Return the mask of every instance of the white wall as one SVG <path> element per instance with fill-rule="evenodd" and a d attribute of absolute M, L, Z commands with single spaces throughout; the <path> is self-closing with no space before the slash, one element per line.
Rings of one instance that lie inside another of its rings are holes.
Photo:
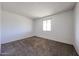
<path fill-rule="evenodd" d="M 4 44 L 2 43 L 7 43 L 13 41 L 25 38 L 32 36 L 32 20 L 26 17 L 13 13 L 6 11 L 2 11 L 2 36 L 1 43 Z"/>
<path fill-rule="evenodd" d="M 73 42 L 73 11 L 66 11 L 68 12 L 63 12 L 63 13 L 52 16 L 48 17 L 52 20 L 52 31 L 50 32 L 44 32 L 42 29 L 42 19 L 38 20 L 38 18 L 35 22 L 35 34 L 34 35 L 41 37 L 46 38 L 57 41 L 62 42 L 69 44 L 72 44 Z"/>
<path fill-rule="evenodd" d="M 74 44 L 75 48 L 79 55 L 79 4 L 78 2 L 75 8 L 75 37 Z"/>
<path fill-rule="evenodd" d="M 0 4 L 0 54 L 1 52 L 1 2 Z"/>

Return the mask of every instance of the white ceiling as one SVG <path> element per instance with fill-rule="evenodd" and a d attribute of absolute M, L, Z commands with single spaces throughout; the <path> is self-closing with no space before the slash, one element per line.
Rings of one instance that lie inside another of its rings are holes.
<path fill-rule="evenodd" d="M 66 10 L 70 10 L 72 8 L 74 8 L 72 7 L 76 4 L 73 2 L 6 2 L 2 3 L 2 10 L 6 10 L 12 12 L 20 14 L 24 16 L 29 17 L 33 19 L 42 17 L 53 14 Z"/>

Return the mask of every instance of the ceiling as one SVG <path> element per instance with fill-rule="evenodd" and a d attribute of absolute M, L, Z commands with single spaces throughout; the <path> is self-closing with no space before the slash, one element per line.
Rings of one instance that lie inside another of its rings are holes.
<path fill-rule="evenodd" d="M 75 2 L 3 2 L 2 5 L 2 10 L 5 10 L 19 14 L 30 18 L 35 19 L 47 16 L 47 15 L 51 15 L 65 10 L 69 10 L 72 9 L 75 4 Z"/>

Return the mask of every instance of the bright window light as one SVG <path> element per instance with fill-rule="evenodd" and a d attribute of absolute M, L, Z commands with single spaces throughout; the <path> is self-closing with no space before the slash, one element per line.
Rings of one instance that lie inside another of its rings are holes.
<path fill-rule="evenodd" d="M 43 31 L 51 31 L 51 20 L 43 20 Z"/>

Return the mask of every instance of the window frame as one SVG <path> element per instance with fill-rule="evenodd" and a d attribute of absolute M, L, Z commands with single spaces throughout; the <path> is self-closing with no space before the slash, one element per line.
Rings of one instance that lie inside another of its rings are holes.
<path fill-rule="evenodd" d="M 49 19 L 47 20 L 43 20 L 42 23 L 43 21 L 43 25 L 42 30 L 45 31 L 49 31 L 49 33 L 52 29 L 51 24 L 52 26 L 52 22 L 51 19 Z M 45 21 L 46 23 L 46 26 L 44 23 Z M 50 22 L 48 23 L 48 21 L 50 20 Z M 46 28 L 45 30 L 44 25 Z M 51 29 L 48 29 L 48 27 L 50 28 Z M 48 26 L 47 24 L 49 24 Z M 49 27 L 49 26 L 49 25 L 51 26 Z"/>

